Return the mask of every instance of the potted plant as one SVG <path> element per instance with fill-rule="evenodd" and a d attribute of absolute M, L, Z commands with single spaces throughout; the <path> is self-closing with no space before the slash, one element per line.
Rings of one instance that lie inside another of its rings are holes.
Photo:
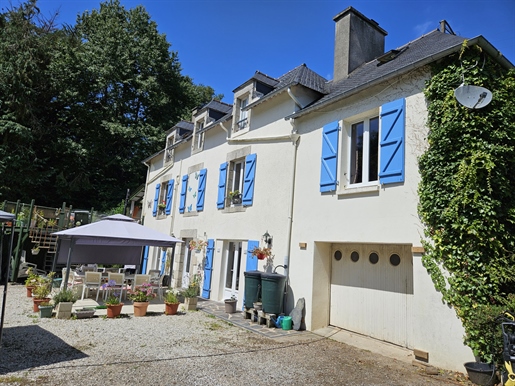
<path fill-rule="evenodd" d="M 158 209 L 160 214 L 163 214 L 165 210 L 166 206 L 166 202 L 165 201 L 161 201 L 158 205 Z"/>
<path fill-rule="evenodd" d="M 31 250 L 32 255 L 38 255 L 40 251 L 39 243 L 38 244 L 37 242 Z"/>
<path fill-rule="evenodd" d="M 228 199 L 234 204 L 241 204 L 242 200 L 242 196 L 239 190 L 229 192 Z"/>
<path fill-rule="evenodd" d="M 53 308 L 53 307 L 49 302 L 45 301 L 43 302 L 41 302 L 38 307 L 39 309 L 40 314 L 40 318 L 49 318 L 52 316 Z"/>
<path fill-rule="evenodd" d="M 74 302 L 76 302 L 78 298 L 74 292 L 70 289 L 63 289 L 54 295 L 52 299 L 54 304 L 56 308 L 56 315 L 57 319 L 67 319 L 71 317 L 72 309 Z"/>
<path fill-rule="evenodd" d="M 148 306 L 150 300 L 154 298 L 156 295 L 153 291 L 153 287 L 151 283 L 143 283 L 137 287 L 133 290 L 129 290 L 128 298 L 133 301 L 134 311 L 134 316 L 137 317 L 146 315 Z"/>
<path fill-rule="evenodd" d="M 257 247 L 252 250 L 252 255 L 257 257 L 259 261 L 260 260 L 266 260 L 264 265 L 263 267 L 265 272 L 272 272 L 273 268 L 273 264 L 274 256 L 272 252 L 271 248 L 265 247 Z"/>
<path fill-rule="evenodd" d="M 235 313 L 236 311 L 237 300 L 235 296 L 233 294 L 230 299 L 226 299 L 224 300 L 225 306 L 225 312 L 228 313 Z"/>
<path fill-rule="evenodd" d="M 85 307 L 85 308 L 75 310 L 75 315 L 77 318 L 78 319 L 82 319 L 89 318 L 93 317 L 95 313 L 95 309 L 93 308 L 89 308 Z"/>
<path fill-rule="evenodd" d="M 197 273 L 193 277 L 188 287 L 180 293 L 184 296 L 185 303 L 186 310 L 196 310 L 197 304 L 197 296 L 199 296 L 200 292 L 201 274 Z"/>
<path fill-rule="evenodd" d="M 38 279 L 38 283 L 36 287 L 32 290 L 33 298 L 33 311 L 38 313 L 39 309 L 38 307 L 40 303 L 45 302 L 49 302 L 50 298 L 49 296 L 51 292 L 52 284 L 53 280 L 54 272 L 51 272 L 45 277 L 40 276 Z"/>
<path fill-rule="evenodd" d="M 116 293 L 115 293 L 111 295 L 106 299 L 105 304 L 107 307 L 107 317 L 110 318 L 114 318 L 119 316 L 121 312 L 121 310 L 124 304 L 120 302 L 120 300 Z"/>
<path fill-rule="evenodd" d="M 189 242 L 189 249 L 191 250 L 195 250 L 198 252 L 199 252 L 207 246 L 207 241 L 199 239 L 194 239 Z"/>
<path fill-rule="evenodd" d="M 35 271 L 33 267 L 29 267 L 26 272 L 28 276 L 25 282 L 26 290 L 26 296 L 28 297 L 32 297 L 32 291 L 37 285 L 39 280 L 39 276 Z"/>
<path fill-rule="evenodd" d="M 173 290 L 167 290 L 164 297 L 165 309 L 165 314 L 168 315 L 175 315 L 177 312 L 179 304 L 180 304 L 178 298 L 176 294 Z"/>

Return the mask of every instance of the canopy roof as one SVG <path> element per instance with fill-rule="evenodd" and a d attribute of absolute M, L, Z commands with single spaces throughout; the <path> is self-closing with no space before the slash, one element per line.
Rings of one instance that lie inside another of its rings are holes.
<path fill-rule="evenodd" d="M 0 210 L 0 222 L 6 222 L 11 221 L 15 219 L 15 215 L 11 213 L 10 213 Z"/>
<path fill-rule="evenodd" d="M 93 263 L 104 264 L 122 264 L 137 265 L 141 264 L 142 247 L 148 246 L 171 247 L 183 241 L 139 224 L 131 218 L 120 214 L 115 214 L 97 222 L 53 233 L 59 237 L 60 243 L 59 251 L 57 255 L 57 262 L 61 264 L 66 263 L 68 271 L 70 264 L 89 264 Z"/>
<path fill-rule="evenodd" d="M 181 240 L 154 230 L 139 224 L 131 218 L 120 214 L 105 217 L 105 218 L 97 222 L 53 233 L 61 239 L 74 239 L 77 245 L 142 246 L 154 246 L 169 247 L 182 242 Z"/>

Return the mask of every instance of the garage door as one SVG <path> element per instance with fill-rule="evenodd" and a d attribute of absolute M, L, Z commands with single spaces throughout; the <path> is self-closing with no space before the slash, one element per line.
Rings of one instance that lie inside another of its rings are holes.
<path fill-rule="evenodd" d="M 330 324 L 342 328 L 406 347 L 411 348 L 411 304 L 413 292 L 413 269 L 411 249 L 411 245 L 347 244 L 334 244 L 332 250 Z"/>

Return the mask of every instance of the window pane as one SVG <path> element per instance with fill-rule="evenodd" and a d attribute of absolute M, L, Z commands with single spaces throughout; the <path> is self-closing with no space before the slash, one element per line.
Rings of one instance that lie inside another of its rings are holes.
<path fill-rule="evenodd" d="M 379 141 L 378 137 L 379 133 L 379 117 L 370 119 L 369 125 L 369 181 L 378 181 L 378 155 Z"/>
<path fill-rule="evenodd" d="M 239 190 L 241 193 L 242 171 L 243 167 L 243 163 L 241 162 L 237 162 L 239 163 L 235 163 L 234 171 L 233 186 L 233 191 Z"/>
<path fill-rule="evenodd" d="M 363 122 L 361 122 L 356 124 L 352 125 L 351 134 L 351 157 L 350 168 L 351 166 L 350 175 L 350 183 L 353 184 L 362 182 L 362 174 L 363 140 Z"/>
<path fill-rule="evenodd" d="M 234 245 L 231 245 L 231 247 L 229 250 L 228 259 L 226 267 L 226 274 L 225 287 L 228 288 L 232 288 L 233 275 L 234 255 L 235 251 L 234 250 Z"/>

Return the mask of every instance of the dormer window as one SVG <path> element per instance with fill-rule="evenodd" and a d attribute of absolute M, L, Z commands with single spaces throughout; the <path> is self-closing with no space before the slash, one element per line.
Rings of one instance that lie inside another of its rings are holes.
<path fill-rule="evenodd" d="M 167 138 L 167 145 L 165 151 L 165 163 L 173 163 L 174 159 L 174 150 L 173 146 L 175 141 L 175 136 L 171 136 Z"/>
<path fill-rule="evenodd" d="M 248 104 L 248 97 L 244 97 L 246 98 L 239 99 L 237 100 L 238 106 L 238 118 L 237 122 L 235 126 L 235 131 L 239 131 L 244 129 L 247 128 L 249 124 L 248 119 L 248 111 L 246 110 L 245 109 Z"/>
<path fill-rule="evenodd" d="M 204 122 L 198 122 L 196 125 L 194 138 L 193 139 L 193 150 L 198 150 L 202 149 L 203 141 L 203 137 L 204 133 L 201 132 L 204 127 Z"/>

